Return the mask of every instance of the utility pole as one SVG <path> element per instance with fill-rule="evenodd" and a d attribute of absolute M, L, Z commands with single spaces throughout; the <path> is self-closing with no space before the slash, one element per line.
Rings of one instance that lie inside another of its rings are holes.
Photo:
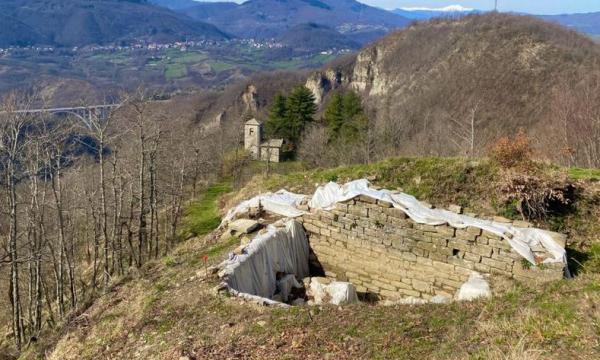
<path fill-rule="evenodd" d="M 497 12 L 498 10 L 498 0 L 495 0 L 495 2 L 494 11 Z"/>

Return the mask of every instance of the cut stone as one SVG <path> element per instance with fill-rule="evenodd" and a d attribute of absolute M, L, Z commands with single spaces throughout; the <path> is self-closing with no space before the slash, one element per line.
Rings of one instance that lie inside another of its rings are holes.
<path fill-rule="evenodd" d="M 463 210 L 463 208 L 461 206 L 457 205 L 450 205 L 448 208 L 448 210 L 457 214 L 462 214 Z"/>
<path fill-rule="evenodd" d="M 229 229 L 236 232 L 236 233 L 243 234 L 247 234 L 251 233 L 257 229 L 258 229 L 259 225 L 258 221 L 247 219 L 239 219 L 229 224 Z"/>

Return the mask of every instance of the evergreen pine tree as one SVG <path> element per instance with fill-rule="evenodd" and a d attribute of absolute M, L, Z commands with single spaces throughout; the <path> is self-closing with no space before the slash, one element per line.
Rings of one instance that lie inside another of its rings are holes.
<path fill-rule="evenodd" d="M 333 95 L 325 111 L 324 118 L 325 124 L 327 125 L 329 140 L 334 141 L 338 137 L 339 133 L 344 121 L 344 115 L 343 96 L 338 93 Z"/>
<path fill-rule="evenodd" d="M 363 109 L 360 97 L 354 91 L 350 91 L 343 94 L 335 94 L 331 99 L 325 111 L 324 120 L 328 127 L 329 137 L 329 141 L 334 142 L 352 142 L 358 139 L 365 128 L 367 120 Z"/>
<path fill-rule="evenodd" d="M 302 85 L 295 88 L 287 99 L 286 104 L 286 116 L 282 132 L 285 138 L 296 145 L 306 125 L 314 120 L 313 117 L 317 109 L 314 96 L 310 90 Z"/>
<path fill-rule="evenodd" d="M 365 126 L 365 117 L 360 97 L 353 91 L 348 91 L 343 97 L 342 104 L 344 120 L 340 129 L 340 136 L 347 141 L 353 141 L 359 138 Z"/>
<path fill-rule="evenodd" d="M 284 128 L 287 114 L 287 108 L 286 104 L 287 100 L 285 96 L 279 91 L 275 96 L 272 104 L 269 110 L 269 117 L 265 125 L 266 135 L 271 138 L 276 137 L 284 137 L 284 134 L 282 132 Z"/>

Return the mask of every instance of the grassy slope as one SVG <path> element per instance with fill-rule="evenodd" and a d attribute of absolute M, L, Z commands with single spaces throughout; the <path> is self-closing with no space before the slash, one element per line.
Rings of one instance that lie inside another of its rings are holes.
<path fill-rule="evenodd" d="M 331 169 L 315 169 L 283 175 L 272 175 L 268 179 L 256 178 L 230 201 L 229 205 L 251 195 L 268 190 L 274 191 L 283 188 L 296 192 L 311 194 L 315 191 L 315 185 L 330 181 L 346 182 L 350 180 L 368 177 L 375 177 L 372 183 L 384 188 L 401 190 L 438 207 L 445 207 L 451 204 L 457 204 L 464 207 L 465 211 L 487 216 L 499 215 L 516 219 L 518 215 L 513 208 L 507 207 L 499 201 L 496 189 L 502 180 L 502 170 L 485 159 L 469 160 L 462 158 L 420 158 L 392 158 L 375 164 L 347 166 Z M 568 232 L 572 248 L 577 251 L 588 250 L 593 243 L 600 243 L 600 225 L 597 220 L 600 216 L 600 194 L 598 184 L 600 173 L 598 169 L 562 169 L 550 165 L 538 164 L 536 172 L 538 176 L 552 178 L 564 175 L 571 180 L 580 184 L 577 198 L 570 211 L 566 213 L 552 215 L 544 221 L 536 222 L 536 226 L 560 232 Z"/>
<path fill-rule="evenodd" d="M 488 301 L 442 305 L 380 307 L 364 304 L 345 307 L 298 308 L 288 311 L 251 306 L 236 299 L 216 296 L 210 291 L 216 283 L 214 279 L 204 280 L 202 257 L 208 254 L 210 264 L 218 263 L 237 243 L 207 244 L 199 238 L 184 243 L 162 261 L 149 263 L 137 274 L 115 286 L 111 293 L 98 300 L 89 310 L 52 338 L 46 339 L 22 356 L 27 359 L 40 355 L 45 345 L 59 340 L 49 359 L 141 358 L 156 359 L 177 359 L 183 355 L 199 358 L 321 358 L 474 359 L 571 358 L 592 359 L 600 357 L 600 279 L 600 247 L 588 254 L 587 272 L 573 280 L 565 280 L 550 284 L 541 289 L 532 289 L 520 284 L 508 286 L 507 292 Z M 476 164 L 460 159 L 395 159 L 369 166 L 357 166 L 328 170 L 313 170 L 285 175 L 274 175 L 260 184 L 260 188 L 277 188 L 283 186 L 297 190 L 310 190 L 318 182 L 350 179 L 377 174 L 376 183 L 388 186 L 398 186 L 433 203 L 452 201 L 457 197 L 443 192 L 455 189 L 471 195 L 470 203 L 490 201 L 488 197 L 497 169 L 485 162 Z M 227 188 L 216 186 L 187 212 L 186 226 L 203 234 L 216 224 L 217 199 Z M 256 184 L 250 184 L 237 195 L 254 193 Z"/>
<path fill-rule="evenodd" d="M 195 201 L 187 207 L 182 232 L 186 238 L 188 234 L 192 236 L 200 236 L 208 234 L 220 224 L 220 220 L 217 201 L 221 195 L 231 191 L 231 184 L 225 182 L 221 183 L 215 184 L 206 189 L 198 201 Z"/>
<path fill-rule="evenodd" d="M 183 244 L 168 260 L 146 266 L 135 280 L 116 287 L 109 295 L 102 298 L 71 326 L 68 332 L 59 342 L 50 359 L 142 358 L 147 359 L 177 359 L 183 355 L 192 355 L 199 359 L 232 357 L 266 359 L 297 358 L 321 359 L 329 354 L 330 358 L 462 359 L 521 358 L 528 354 L 532 358 L 595 358 L 599 357 L 600 314 L 596 305 L 600 302 L 600 276 L 588 274 L 573 281 L 562 281 L 549 285 L 540 292 L 520 285 L 510 289 L 507 294 L 490 300 L 463 304 L 379 307 L 362 304 L 347 307 L 297 308 L 290 311 L 278 310 L 247 305 L 236 299 L 214 296 L 210 290 L 215 283 L 200 280 L 196 273 L 202 274 L 201 256 L 212 253 L 211 247 L 198 243 Z M 234 245 L 230 244 L 211 256 L 211 263 L 215 263 Z"/>

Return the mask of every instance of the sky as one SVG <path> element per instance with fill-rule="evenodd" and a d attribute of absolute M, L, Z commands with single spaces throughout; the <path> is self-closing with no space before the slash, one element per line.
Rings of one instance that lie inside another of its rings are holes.
<path fill-rule="evenodd" d="M 600 12 L 600 0 L 498 0 L 498 6 L 500 11 L 522 12 L 541 15 L 572 13 Z M 492 10 L 494 6 L 494 0 L 357 0 L 370 5 L 388 9 L 392 9 L 408 7 L 431 8 L 441 8 L 452 5 L 458 5 L 468 8 L 473 8 L 481 10 Z M 231 0 L 239 3 L 245 0 Z"/>

